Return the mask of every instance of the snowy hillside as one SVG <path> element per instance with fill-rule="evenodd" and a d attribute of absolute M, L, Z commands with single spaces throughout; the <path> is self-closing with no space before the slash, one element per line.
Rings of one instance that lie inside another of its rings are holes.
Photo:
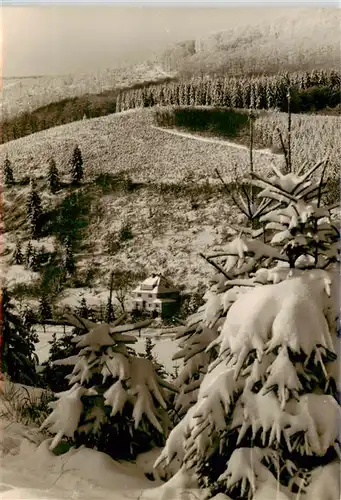
<path fill-rule="evenodd" d="M 0 162 L 2 163 L 7 153 L 10 157 L 15 175 L 43 175 L 46 170 L 49 158 L 53 156 L 61 173 L 67 173 L 67 162 L 75 144 L 79 144 L 83 154 L 87 177 L 92 178 L 100 173 L 107 172 L 114 174 L 121 171 L 128 172 L 136 182 L 162 182 L 173 183 L 180 182 L 188 173 L 195 174 L 194 180 L 215 179 L 213 167 L 222 167 L 222 174 L 232 176 L 231 167 L 236 161 L 241 168 L 247 168 L 248 157 L 246 152 L 235 151 L 232 147 L 221 145 L 207 145 L 194 140 L 173 136 L 153 127 L 153 111 L 148 109 L 122 112 L 104 117 L 80 121 L 60 126 L 18 139 L 0 146 Z M 260 168 L 263 163 L 263 158 L 255 159 Z M 207 157 L 211 160 L 210 164 L 206 162 Z"/>
<path fill-rule="evenodd" d="M 35 134 L 0 147 L 0 160 L 7 153 L 11 159 L 16 179 L 28 174 L 37 176 L 43 197 L 43 206 L 47 208 L 59 203 L 68 193 L 63 191 L 52 197 L 46 190 L 45 178 L 49 158 L 52 153 L 62 177 L 67 180 L 68 164 L 73 145 L 77 142 L 82 150 L 86 179 L 93 182 L 100 173 L 118 174 L 125 171 L 134 182 L 141 183 L 138 189 L 130 193 L 116 191 L 104 191 L 95 184 L 85 184 L 92 206 L 88 229 L 84 235 L 87 248 L 77 259 L 80 269 L 86 269 L 90 262 L 98 266 L 105 280 L 106 270 L 114 261 L 121 269 L 137 271 L 143 269 L 146 273 L 161 272 L 185 287 L 197 287 L 209 271 L 197 252 L 224 241 L 230 229 L 226 226 L 227 219 L 235 224 L 233 207 L 226 206 L 226 194 L 221 192 L 220 183 L 214 172 L 214 166 L 218 167 L 226 181 L 233 180 L 232 166 L 236 161 L 242 168 L 247 167 L 248 151 L 236 149 L 226 144 L 207 144 L 197 140 L 175 136 L 153 128 L 152 112 L 146 110 L 122 113 L 99 119 L 86 120 Z M 25 201 L 29 187 L 13 187 L 5 192 L 6 244 L 7 256 L 4 261 L 9 265 L 13 248 L 17 239 L 25 234 Z M 125 219 L 129 221 L 134 237 L 115 253 L 114 258 L 107 253 L 108 236 L 115 235 Z M 21 269 L 6 267 L 6 278 L 11 287 L 20 282 L 32 282 L 36 276 Z M 107 286 L 101 279 L 89 294 L 104 302 L 107 298 Z M 66 289 L 61 302 L 72 300 L 75 305 L 84 293 L 80 290 L 71 290 L 71 296 Z M 43 238 L 39 244 L 48 249 L 55 246 L 55 238 Z M 162 191 L 159 183 L 174 185 L 172 189 Z M 264 161 L 261 155 L 255 162 L 260 168 L 264 168 Z M 223 212 L 225 216 L 224 222 L 218 218 Z M 211 183 L 205 192 L 205 182 Z M 201 184 L 203 188 L 197 188 L 196 182 Z M 192 209 L 192 202 L 196 203 L 196 207 Z"/>
<path fill-rule="evenodd" d="M 44 105 L 67 98 L 76 97 L 86 94 L 97 94 L 115 88 L 122 88 L 130 86 L 136 83 L 148 81 L 156 81 L 170 75 L 157 66 L 146 63 L 127 68 L 121 68 L 114 70 L 109 70 L 96 73 L 54 76 L 43 76 L 19 78 L 5 78 L 2 82 L 0 107 L 2 118 L 7 117 L 11 117 L 23 111 L 32 110 Z"/>
<path fill-rule="evenodd" d="M 71 123 L 13 141 L 0 147 L 0 161 L 3 163 L 6 153 L 11 160 L 15 179 L 30 175 L 36 176 L 41 190 L 43 207 L 53 207 L 69 194 L 69 190 L 51 196 L 47 191 L 46 180 L 49 158 L 53 156 L 62 178 L 68 181 L 69 162 L 75 143 L 80 146 L 83 157 L 86 183 L 84 189 L 91 204 L 89 226 L 84 235 L 87 250 L 77 257 L 79 268 L 84 270 L 90 262 L 104 271 L 114 261 L 123 270 L 143 270 L 147 273 L 160 271 L 187 289 L 196 288 L 211 272 L 198 253 L 224 243 L 236 230 L 239 220 L 233 205 L 229 204 L 215 171 L 217 168 L 227 183 L 234 181 L 236 172 L 240 174 L 248 171 L 249 151 L 226 141 L 206 141 L 199 137 L 182 136 L 154 127 L 153 111 L 145 109 L 129 111 L 100 118 Z M 338 117 L 315 117 L 298 115 L 293 117 L 293 129 L 296 133 L 292 141 L 294 165 L 309 156 L 311 162 L 330 151 L 330 169 L 336 173 L 340 151 Z M 28 186 L 5 189 L 6 261 L 7 266 L 18 237 L 26 239 L 24 207 Z M 102 173 L 113 175 L 124 173 L 140 186 L 129 193 L 114 190 L 104 191 L 93 181 Z M 134 237 L 115 252 L 115 259 L 107 254 L 108 237 L 117 233 L 123 221 L 129 221 Z M 254 152 L 254 167 L 257 172 L 268 173 L 273 162 L 280 167 L 283 163 L 283 156 Z M 271 126 L 285 127 L 285 114 L 270 114 L 258 118 L 255 125 L 266 135 Z M 20 281 L 25 282 L 34 280 L 34 274 L 5 267 L 7 279 L 13 286 Z M 105 301 L 107 291 L 100 272 L 99 280 L 90 295 L 95 295 Z M 80 290 L 65 290 L 62 301 L 72 300 L 77 304 L 84 292 Z M 38 246 L 55 247 L 54 238 L 43 238 Z M 162 189 L 161 184 L 172 185 L 171 189 Z"/>
<path fill-rule="evenodd" d="M 297 5 L 293 8 L 288 5 L 286 9 L 278 9 L 270 17 L 268 11 L 258 13 L 255 8 L 253 19 L 247 22 L 237 23 L 236 27 L 223 31 L 216 31 L 210 34 L 177 45 L 158 58 L 163 63 L 165 68 L 175 68 L 181 72 L 187 74 L 199 73 L 203 71 L 212 73 L 235 72 L 244 73 L 290 71 L 318 68 L 339 68 L 340 62 L 339 42 L 340 38 L 340 13 L 336 6 L 324 8 L 318 7 L 303 8 Z M 228 8 L 222 15 L 228 16 Z"/>
<path fill-rule="evenodd" d="M 83 154 L 87 177 L 93 177 L 104 172 L 116 173 L 120 171 L 128 172 L 138 182 L 153 182 L 158 181 L 174 183 L 179 182 L 189 173 L 194 176 L 194 181 L 204 181 L 208 179 L 219 183 L 213 169 L 218 168 L 227 180 L 233 179 L 235 166 L 239 172 L 248 169 L 248 152 L 239 150 L 228 143 L 204 143 L 194 138 L 183 137 L 172 134 L 154 127 L 153 109 L 137 109 L 103 117 L 70 123 L 14 140 L 0 146 L 0 163 L 4 161 L 6 154 L 10 157 L 15 175 L 43 175 L 47 168 L 49 159 L 53 156 L 61 173 L 68 171 L 67 164 L 75 144 L 79 144 Z M 335 117 L 308 115 L 293 115 L 293 164 L 299 166 L 308 153 L 313 162 L 318 154 L 330 152 L 332 164 L 336 165 L 340 152 L 340 144 L 338 138 L 340 118 Z M 268 142 L 276 127 L 285 130 L 287 119 L 284 113 L 269 113 L 263 114 L 255 120 L 255 128 L 260 130 L 264 138 L 264 143 Z M 254 162 L 257 171 L 268 171 L 268 163 L 263 155 L 255 154 Z M 283 163 L 282 155 L 275 155 L 269 159 L 279 165 Z"/>

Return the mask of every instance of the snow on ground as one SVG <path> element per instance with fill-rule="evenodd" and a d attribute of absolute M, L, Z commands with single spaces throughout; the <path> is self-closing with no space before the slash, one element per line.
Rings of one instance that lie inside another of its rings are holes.
<path fill-rule="evenodd" d="M 32 429 L 2 420 L 1 425 L 1 431 L 0 452 L 3 459 L 2 464 L 0 482 L 1 500 L 38 499 L 46 499 L 63 500 L 67 498 L 87 500 L 103 499 L 118 500 L 188 500 L 193 497 L 199 500 L 204 500 L 207 495 L 204 491 L 195 490 L 195 485 L 189 483 L 187 478 L 179 475 L 169 483 L 163 483 L 158 479 L 151 481 L 146 478 L 145 472 L 150 472 L 159 450 L 156 450 L 140 455 L 135 463 L 121 462 L 115 461 L 105 454 L 88 448 L 71 449 L 67 452 L 59 456 L 55 455 L 48 450 L 50 441 Z"/>
<path fill-rule="evenodd" d="M 172 130 L 156 126 L 152 126 L 152 128 L 171 134 L 203 142 L 223 145 L 235 148 L 249 151 L 249 147 L 227 140 L 218 139 L 206 137 L 202 137 L 191 133 L 187 133 L 176 130 Z M 254 149 L 252 153 L 262 154 L 274 157 L 278 156 L 270 150 L 271 149 Z"/>
<path fill-rule="evenodd" d="M 144 474 L 153 471 L 153 465 L 161 449 L 154 449 L 138 456 L 136 462 L 119 462 L 100 452 L 82 447 L 77 450 L 72 448 L 63 454 L 56 455 L 48 450 L 50 439 L 40 433 L 37 429 L 26 427 L 21 424 L 0 420 L 0 447 L 1 465 L 0 490 L 1 500 L 44 500 L 48 499 L 57 500 L 73 499 L 78 500 L 165 500 L 206 500 L 209 496 L 205 490 L 199 490 L 194 481 L 180 470 L 177 474 L 166 483 L 161 481 L 154 469 L 155 481 L 150 481 Z M 302 495 L 302 500 L 339 500 L 331 494 L 330 483 L 335 482 L 335 470 L 339 463 L 334 462 L 322 470 L 318 469 L 313 474 L 321 476 L 321 481 L 315 481 L 313 489 Z M 259 500 L 298 500 L 297 494 L 284 493 L 277 488 L 275 482 L 263 482 L 253 498 Z M 210 500 L 231 500 L 228 496 L 220 493 Z"/>
<path fill-rule="evenodd" d="M 108 301 L 110 292 L 107 287 L 98 285 L 98 286 L 91 288 L 67 288 L 63 290 L 61 298 L 57 301 L 60 308 L 70 308 L 75 309 L 79 306 L 83 297 L 90 308 L 95 308 L 105 307 Z M 80 259 L 77 263 L 78 269 L 86 269 L 88 265 L 88 259 Z M 131 299 L 128 296 L 125 302 L 126 308 L 130 310 L 133 304 Z M 112 298 L 113 307 L 121 305 L 114 295 Z M 106 256 L 98 255 L 99 260 L 105 259 Z M 104 250 L 102 254 L 105 254 Z"/>
<path fill-rule="evenodd" d="M 81 150 L 88 178 L 104 172 L 115 174 L 123 170 L 129 173 L 135 182 L 149 182 L 178 183 L 186 173 L 192 172 L 196 180 L 211 176 L 215 183 L 220 183 L 214 172 L 214 167 L 218 168 L 225 181 L 233 178 L 234 166 L 238 165 L 239 172 L 246 172 L 249 167 L 249 159 L 247 150 L 237 148 L 227 142 L 215 143 L 201 141 L 171 133 L 167 133 L 162 129 L 154 128 L 154 114 L 152 109 L 134 109 L 128 112 L 111 114 L 103 117 L 77 121 L 38 132 L 7 143 L 0 146 L 0 162 L 4 161 L 6 154 L 11 158 L 15 177 L 41 174 L 42 168 L 46 168 L 50 157 L 53 156 L 62 176 L 68 174 L 67 165 L 75 144 L 78 143 Z M 269 162 L 259 155 L 254 158 L 255 170 L 270 172 Z M 284 161 L 280 158 L 273 157 L 276 164 L 281 165 Z"/>
<path fill-rule="evenodd" d="M 2 265 L 1 268 L 2 280 L 4 279 L 6 280 L 6 284 L 8 288 L 12 288 L 18 284 L 24 284 L 22 283 L 28 284 L 32 283 L 37 280 L 40 276 L 39 272 L 34 272 L 30 270 L 25 269 L 25 267 L 21 265 L 17 265 L 7 266 Z"/>
<path fill-rule="evenodd" d="M 83 298 L 85 299 L 89 307 L 98 307 L 102 304 L 106 304 L 109 295 L 109 291 L 104 289 L 101 291 L 97 289 L 95 293 L 91 293 L 83 288 L 72 288 L 63 290 L 62 298 L 58 302 L 59 308 L 68 307 L 72 309 L 79 307 L 80 303 Z"/>

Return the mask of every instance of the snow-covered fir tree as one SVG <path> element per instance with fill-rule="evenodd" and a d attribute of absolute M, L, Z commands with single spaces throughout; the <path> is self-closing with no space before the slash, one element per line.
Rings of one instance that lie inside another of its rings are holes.
<path fill-rule="evenodd" d="M 24 263 L 26 268 L 29 268 L 33 251 L 33 247 L 31 241 L 29 241 L 26 247 L 24 254 Z"/>
<path fill-rule="evenodd" d="M 47 178 L 50 192 L 54 195 L 58 190 L 60 186 L 59 172 L 58 171 L 54 158 L 50 158 Z"/>
<path fill-rule="evenodd" d="M 153 354 L 153 350 L 155 347 L 155 345 L 150 337 L 147 337 L 145 341 L 145 352 L 144 356 L 151 361 L 155 361 L 154 355 Z"/>
<path fill-rule="evenodd" d="M 57 338 L 55 333 L 50 343 L 49 356 L 47 361 L 43 363 L 44 369 L 43 376 L 46 386 L 54 392 L 58 392 L 67 390 L 69 386 L 69 381 L 66 377 L 71 374 L 73 367 L 70 365 L 62 365 L 58 364 L 54 366 L 55 361 L 78 355 L 79 350 L 73 340 L 82 333 L 83 327 L 76 326 L 71 330 L 64 328 L 63 334 Z M 92 312 L 87 303 L 85 298 L 83 297 L 79 305 L 75 310 L 75 315 L 86 319 L 90 318 Z"/>
<path fill-rule="evenodd" d="M 38 315 L 39 320 L 42 322 L 47 319 L 53 318 L 52 317 L 52 310 L 49 302 L 46 293 L 43 293 L 41 297 L 39 302 Z"/>
<path fill-rule="evenodd" d="M 106 322 L 110 323 L 111 322 L 115 319 L 115 314 L 111 296 L 109 295 L 106 306 L 105 314 L 105 318 Z"/>
<path fill-rule="evenodd" d="M 77 184 L 81 182 L 84 176 L 83 164 L 83 160 L 81 151 L 78 145 L 74 148 L 74 149 L 72 157 L 70 162 L 71 172 L 72 182 Z"/>
<path fill-rule="evenodd" d="M 36 367 L 38 360 L 35 350 L 35 345 L 38 341 L 38 338 L 30 323 L 22 320 L 21 316 L 11 301 L 7 289 L 3 289 L 0 295 L 2 309 L 0 318 L 1 320 L 1 354 L 0 359 L 1 373 L 7 374 L 11 381 L 34 386 L 38 384 L 38 376 L 36 371 Z"/>
<path fill-rule="evenodd" d="M 115 314 L 112 300 L 114 281 L 114 274 L 113 270 L 110 274 L 109 293 L 109 294 L 106 306 L 105 315 L 105 320 L 107 323 L 111 323 L 115 318 Z"/>
<path fill-rule="evenodd" d="M 164 379 L 167 379 L 169 376 L 168 372 L 166 371 L 164 366 L 160 363 L 159 362 L 153 352 L 156 344 L 153 343 L 151 337 L 147 337 L 145 341 L 145 352 L 141 355 L 152 362 L 156 368 L 156 371 L 159 376 Z"/>
<path fill-rule="evenodd" d="M 21 247 L 21 243 L 19 242 L 17 242 L 16 246 L 13 253 L 12 260 L 15 265 L 22 265 L 24 262 L 24 258 Z"/>
<path fill-rule="evenodd" d="M 80 304 L 76 309 L 76 314 L 81 317 L 87 319 L 89 319 L 92 313 L 91 309 L 88 305 L 84 296 L 81 300 Z"/>
<path fill-rule="evenodd" d="M 338 323 L 339 319 L 339 276 L 340 268 L 339 225 L 334 210 L 339 204 L 321 206 L 327 160 L 307 169 L 306 163 L 295 173 L 283 174 L 274 167 L 274 177 L 264 179 L 253 173 L 253 184 L 262 190 L 257 196 L 267 204 L 260 219 L 263 228 L 251 232 L 251 237 L 240 236 L 206 259 L 218 270 L 216 282 L 206 297 L 206 304 L 192 316 L 182 334 L 185 340 L 182 350 L 176 357 L 185 359 L 185 366 L 177 381 L 182 388 L 177 403 L 184 417 L 172 431 L 155 466 L 167 467 L 176 457 L 182 470 L 197 477 L 200 485 L 209 489 L 212 497 L 219 492 L 234 500 L 294 499 L 335 500 L 340 499 L 339 459 L 340 387 Z M 322 167 L 322 173 L 315 181 L 317 169 Z"/>
<path fill-rule="evenodd" d="M 75 273 L 76 267 L 76 263 L 74 254 L 71 242 L 67 240 L 66 244 L 64 260 L 64 266 L 66 271 L 71 275 Z"/>
<path fill-rule="evenodd" d="M 39 269 L 40 264 L 39 263 L 39 254 L 36 248 L 34 247 L 33 246 L 30 256 L 28 268 L 32 270 L 32 271 L 37 272 Z"/>
<path fill-rule="evenodd" d="M 48 359 L 43 364 L 44 371 L 43 369 L 42 375 L 45 385 L 54 392 L 66 391 L 69 387 L 69 381 L 66 377 L 72 372 L 72 366 L 68 365 L 60 365 L 54 366 L 55 361 L 77 355 L 78 350 L 72 340 L 81 332 L 75 327 L 71 332 L 67 330 L 59 337 L 54 333 L 51 341 L 49 341 L 50 346 Z"/>
<path fill-rule="evenodd" d="M 54 362 L 55 364 L 74 366 L 72 373 L 68 377 L 71 387 L 68 391 L 56 394 L 57 400 L 51 404 L 52 412 L 43 424 L 43 428 L 47 427 L 56 435 L 51 444 L 51 449 L 55 448 L 64 436 L 72 439 L 76 446 L 82 444 L 105 452 L 115 458 L 134 458 L 138 452 L 146 451 L 154 445 L 161 446 L 171 426 L 167 411 L 167 400 L 169 392 L 177 389 L 158 376 L 154 365 L 150 360 L 137 356 L 130 347 L 137 339 L 126 332 L 141 328 L 144 324 L 121 325 L 122 317 L 111 324 L 97 324 L 83 318 L 69 316 L 70 322 L 84 331 L 73 340 L 79 350 L 78 355 Z"/>
<path fill-rule="evenodd" d="M 39 237 L 41 232 L 42 222 L 42 206 L 41 199 L 37 191 L 35 182 L 32 179 L 26 206 L 27 206 L 27 217 L 31 234 L 34 237 Z"/>
<path fill-rule="evenodd" d="M 7 155 L 4 162 L 4 182 L 6 187 L 10 187 L 13 186 L 15 182 L 13 172 L 12 165 L 10 160 Z"/>

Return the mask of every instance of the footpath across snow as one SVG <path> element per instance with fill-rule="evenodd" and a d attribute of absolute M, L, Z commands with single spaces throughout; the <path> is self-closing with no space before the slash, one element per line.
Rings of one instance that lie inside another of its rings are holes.
<path fill-rule="evenodd" d="M 172 130 L 152 125 L 151 128 L 170 134 L 176 135 L 182 137 L 199 141 L 204 142 L 217 144 L 248 151 L 249 147 L 231 141 L 219 139 L 204 137 L 185 132 L 181 132 L 177 130 Z M 253 149 L 253 153 L 266 155 L 274 157 L 278 156 L 269 149 Z"/>

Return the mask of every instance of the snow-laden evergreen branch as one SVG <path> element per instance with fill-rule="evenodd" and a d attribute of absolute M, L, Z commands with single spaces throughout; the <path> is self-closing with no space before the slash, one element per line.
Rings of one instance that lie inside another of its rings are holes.
<path fill-rule="evenodd" d="M 159 377 L 153 362 L 146 358 L 138 357 L 129 351 L 129 345 L 136 343 L 136 338 L 126 333 L 150 324 L 144 321 L 133 325 L 121 325 L 122 318 L 110 324 L 97 324 L 77 316 L 68 316 L 68 321 L 78 327 L 84 332 L 73 339 L 79 349 L 78 355 L 57 361 L 53 364 L 74 366 L 72 373 L 67 377 L 71 386 L 70 390 L 56 395 L 57 400 L 50 404 L 52 412 L 43 424 L 43 428 L 47 427 L 53 433 L 57 433 L 49 448 L 54 449 L 65 435 L 77 443 L 90 441 L 103 434 L 108 425 L 112 425 L 114 433 L 116 428 L 131 435 L 147 431 L 151 432 L 150 424 L 161 436 L 166 435 L 170 428 L 170 422 L 167 417 L 167 403 L 169 391 L 177 392 L 177 388 Z"/>
<path fill-rule="evenodd" d="M 339 424 L 341 416 L 337 395 L 341 393 L 339 379 L 337 323 L 339 319 L 339 274 L 340 270 L 339 223 L 333 211 L 335 205 L 323 207 L 321 203 L 323 180 L 328 161 L 323 159 L 304 173 L 306 166 L 295 173 L 283 174 L 275 169 L 273 179 L 261 179 L 256 173 L 256 185 L 264 189 L 257 195 L 262 199 L 276 200 L 267 204 L 267 210 L 259 217 L 264 229 L 257 232 L 244 230 L 252 237 L 239 237 L 204 258 L 218 271 L 216 283 L 205 296 L 206 304 L 188 319 L 187 325 L 178 336 L 183 341 L 175 358 L 185 360 L 185 365 L 176 382 L 182 390 L 176 400 L 178 413 L 184 417 L 172 431 L 155 466 L 168 468 L 176 456 L 183 470 L 198 477 L 202 487 L 209 487 L 213 493 L 222 492 L 234 500 L 261 500 L 265 498 L 296 499 L 295 488 L 304 499 L 313 492 L 319 500 L 340 498 L 340 486 L 336 479 L 336 463 L 339 451 Z M 312 177 L 323 164 L 323 170 L 319 181 L 313 181 Z M 317 474 L 318 466 L 325 474 L 322 487 Z M 267 242 L 256 239 L 266 235 Z"/>

